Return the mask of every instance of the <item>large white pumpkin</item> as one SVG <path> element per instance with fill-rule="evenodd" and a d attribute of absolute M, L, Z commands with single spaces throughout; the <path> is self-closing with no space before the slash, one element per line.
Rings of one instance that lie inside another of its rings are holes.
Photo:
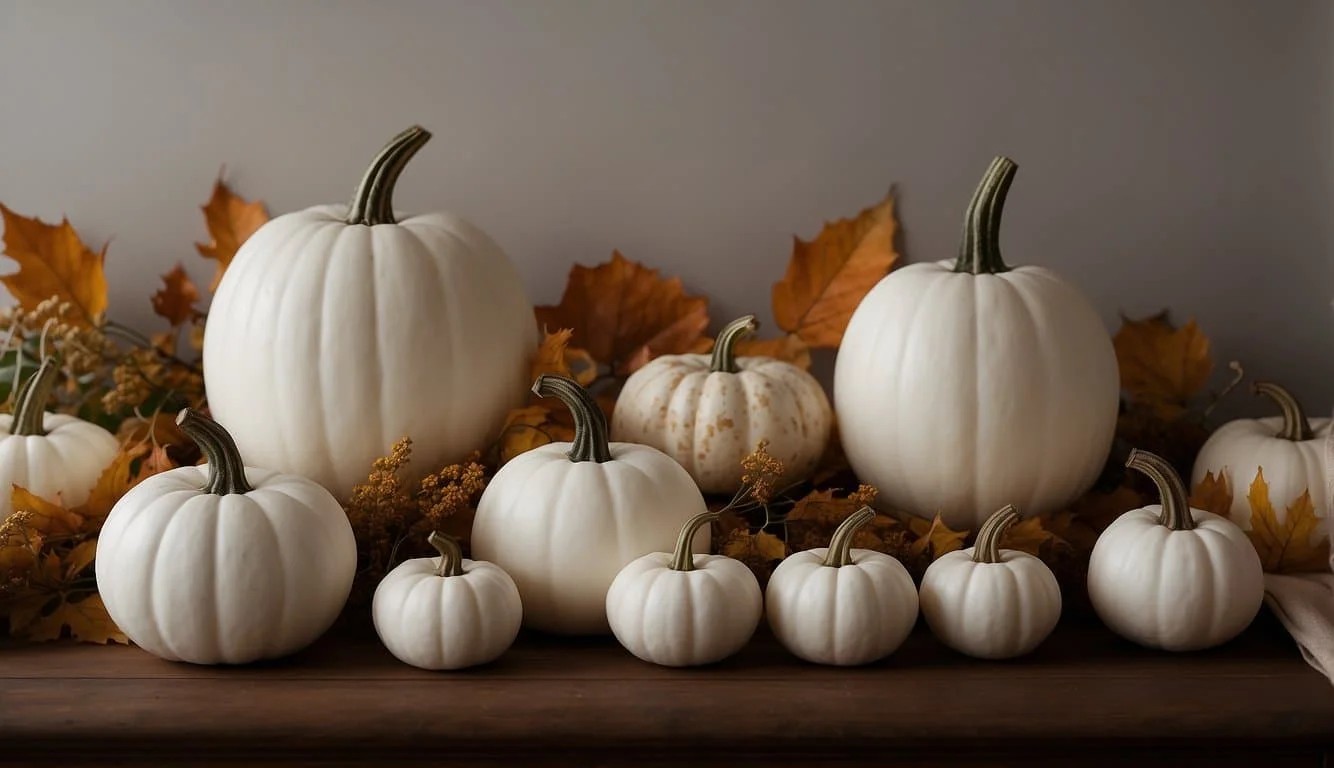
<path fill-rule="evenodd" d="M 1200 483 L 1208 473 L 1225 476 L 1233 494 L 1229 517 L 1246 531 L 1251 528 L 1251 513 L 1247 492 L 1256 476 L 1262 469 L 1278 524 L 1284 524 L 1288 507 L 1309 489 L 1315 512 L 1320 519 L 1317 535 L 1324 535 L 1327 529 L 1328 498 L 1327 489 L 1328 477 L 1324 449 L 1334 427 L 1328 418 L 1308 419 L 1296 398 L 1285 389 L 1271 382 L 1257 382 L 1252 390 L 1274 400 L 1281 410 L 1282 416 L 1256 419 L 1241 419 L 1228 422 L 1215 431 L 1201 448 L 1192 471 L 1192 485 Z"/>
<path fill-rule="evenodd" d="M 12 513 L 11 488 L 16 485 L 47 501 L 76 507 L 86 501 L 104 469 L 111 463 L 120 448 L 116 438 L 101 427 L 73 416 L 44 412 L 58 373 L 57 367 L 48 359 L 16 392 L 14 414 L 0 415 L 0 522 Z"/>
<path fill-rule="evenodd" d="M 712 355 L 695 354 L 665 355 L 650 362 L 630 376 L 618 397 L 612 422 L 612 439 L 654 446 L 679 461 L 705 493 L 734 493 L 742 486 L 742 460 L 764 440 L 768 452 L 783 463 L 785 470 L 781 486 L 807 478 L 814 469 L 824 451 L 832 424 L 832 409 L 818 380 L 792 363 L 766 357 L 735 357 L 734 342 L 758 327 L 752 315 L 731 322 L 719 333 Z"/>
<path fill-rule="evenodd" d="M 357 555 L 353 531 L 341 506 L 322 486 L 304 478 L 244 466 L 234 443 L 220 425 L 188 409 L 177 419 L 181 430 L 197 442 L 208 460 L 206 465 L 177 468 L 146 479 L 120 499 L 109 514 L 98 539 L 95 566 L 98 589 L 111 619 L 135 644 L 164 659 L 206 664 L 239 664 L 288 655 L 312 643 L 331 626 L 345 604 L 356 571 Z"/>
<path fill-rule="evenodd" d="M 604 634 L 610 631 L 605 609 L 608 588 L 623 566 L 648 553 L 669 550 L 683 525 L 707 506 L 690 475 L 670 457 L 651 447 L 625 443 L 609 443 L 607 421 L 591 395 L 571 379 L 543 374 L 532 387 L 538 395 L 559 397 L 572 411 L 575 425 L 575 441 L 548 444 L 521 454 L 504 465 L 487 486 L 479 503 L 470 539 L 474 557 L 496 563 L 513 577 L 521 593 L 525 626 L 559 634 Z M 694 538 L 692 552 L 708 552 L 709 538 L 707 529 Z"/>
<path fill-rule="evenodd" d="M 537 330 L 519 275 L 497 245 L 479 229 L 454 214 L 439 213 L 400 218 L 392 211 L 392 187 L 407 161 L 429 138 L 427 131 L 415 127 L 395 138 L 372 163 L 350 206 L 320 206 L 274 218 L 247 240 L 226 272 L 211 307 L 204 346 L 205 377 L 212 413 L 234 436 L 242 452 L 257 465 L 311 478 L 343 498 L 394 441 L 411 434 L 417 467 L 432 467 L 455 462 L 495 437 L 509 409 L 522 401 Z"/>
<path fill-rule="evenodd" d="M 864 298 L 851 319 L 837 356 L 834 399 L 842 443 L 856 476 L 880 489 L 879 500 L 887 507 L 929 517 L 938 512 L 953 527 L 973 527 L 1002 505 L 1010 502 L 1034 515 L 1058 509 L 1090 488 L 1103 467 L 1113 439 L 1119 400 L 1118 368 L 1110 338 L 1098 314 L 1080 292 L 1045 267 L 1007 267 L 999 251 L 999 227 L 1002 205 L 1017 166 L 1006 158 L 996 158 L 969 206 L 958 260 L 916 264 L 893 271 Z"/>

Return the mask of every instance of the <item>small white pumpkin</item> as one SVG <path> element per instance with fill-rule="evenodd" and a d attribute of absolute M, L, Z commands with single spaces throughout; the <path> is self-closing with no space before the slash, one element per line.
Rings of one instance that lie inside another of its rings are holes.
<path fill-rule="evenodd" d="M 957 651 L 977 658 L 992 659 L 1011 658 L 1029 653 L 1046 639 L 1058 622 L 1062 607 L 1060 588 L 1054 575 L 1043 561 L 1027 553 L 998 547 L 1005 531 L 1020 519 L 1013 505 L 1007 505 L 990 517 L 980 528 L 973 547 L 948 553 L 933 562 L 925 572 L 919 592 L 921 611 L 932 631 L 943 643 Z"/>
<path fill-rule="evenodd" d="M 855 531 L 875 517 L 873 510 L 865 506 L 845 520 L 834 532 L 829 547 L 802 551 L 789 556 L 776 567 L 766 588 L 767 622 L 782 645 L 799 658 L 819 664 L 850 666 L 870 663 L 893 653 L 910 634 L 918 614 L 918 594 L 910 574 L 896 558 L 872 550 L 849 549 Z"/>
<path fill-rule="evenodd" d="M 1189 506 L 1183 483 L 1169 462 L 1154 454 L 1133 449 L 1126 465 L 1149 476 L 1157 487 L 1162 504 L 1128 511 L 1120 516 L 1101 533 L 1091 554 L 1088 575 L 1089 597 L 1100 619 L 1117 634 L 1144 646 L 1177 651 L 1204 649 L 1224 643 L 1242 632 L 1259 612 L 1264 592 L 1264 575 L 1259 557 L 1243 530 L 1227 519 Z"/>
<path fill-rule="evenodd" d="M 500 657 L 514 642 L 522 622 L 522 603 L 514 580 L 502 569 L 492 563 L 464 559 L 457 539 L 432 531 L 428 540 L 437 550 L 440 556 L 410 559 L 397 566 L 377 585 L 372 604 L 373 623 L 382 642 L 395 657 L 410 665 L 429 670 L 455 670 L 487 663 Z"/>
<path fill-rule="evenodd" d="M 1003 156 L 993 162 L 968 207 L 959 255 L 955 260 L 919 263 L 894 270 L 871 290 L 854 312 L 839 348 L 834 377 L 834 400 L 842 445 L 858 478 L 877 487 L 883 505 L 931 519 L 937 512 L 953 528 L 971 528 L 1008 502 L 1035 516 L 1056 511 L 1086 491 L 1100 474 L 1113 442 L 1120 397 L 1118 367 L 1110 337 L 1098 313 L 1078 289 L 1045 267 L 1006 265 L 999 246 L 1001 210 L 1017 167 Z"/>
<path fill-rule="evenodd" d="M 368 168 L 349 205 L 321 205 L 275 217 L 252 235 L 237 252 L 212 301 L 203 349 L 204 372 L 212 415 L 231 431 L 244 455 L 260 466 L 313 479 L 344 500 L 375 459 L 406 433 L 413 437 L 414 468 L 452 464 L 495 437 L 509 410 L 523 402 L 537 330 L 521 277 L 496 243 L 472 223 L 450 212 L 405 216 L 393 209 L 396 179 L 431 134 L 416 125 L 390 141 Z"/>
<path fill-rule="evenodd" d="M 74 507 L 85 502 L 103 471 L 117 455 L 119 448 L 118 440 L 103 428 L 70 415 L 46 413 L 45 409 L 59 370 L 49 358 L 24 383 L 16 393 L 13 415 L 0 415 L 0 522 L 12 513 L 11 488 L 16 485 L 47 501 Z"/>
<path fill-rule="evenodd" d="M 575 441 L 544 445 L 513 458 L 496 473 L 479 501 L 470 544 L 475 557 L 496 563 L 513 577 L 522 596 L 525 626 L 552 633 L 582 635 L 607 633 L 606 591 L 622 567 L 645 554 L 670 547 L 683 523 L 706 509 L 704 499 L 688 473 L 672 459 L 651 446 L 608 442 L 607 420 L 592 396 L 572 379 L 544 374 L 534 384 L 533 391 L 543 397 L 558 397 L 571 410 L 575 426 Z M 708 531 L 694 539 L 695 551 L 708 552 Z"/>
<path fill-rule="evenodd" d="M 349 596 L 358 558 L 352 529 L 341 506 L 326 489 L 307 479 L 244 466 L 233 440 L 219 424 L 187 408 L 177 418 L 178 427 L 198 444 L 207 459 L 207 465 L 182 467 L 150 477 L 129 491 L 110 511 L 99 538 L 95 564 L 98 589 L 111 619 L 135 644 L 164 659 L 202 664 L 239 664 L 289 655 L 311 644 L 333 624 Z"/>
<path fill-rule="evenodd" d="M 742 649 L 755 632 L 762 615 L 763 597 L 755 576 L 742 562 L 720 555 L 694 555 L 691 547 L 697 531 L 718 518 L 719 512 L 703 512 L 688 520 L 681 530 L 673 553 L 655 552 L 636 559 L 623 568 L 609 587 L 605 607 L 612 631 L 621 645 L 641 660 L 674 667 L 706 665 L 725 659 Z"/>
<path fill-rule="evenodd" d="M 734 493 L 741 487 L 742 461 L 763 440 L 769 453 L 781 461 L 786 470 L 780 482 L 784 484 L 808 478 L 826 447 L 832 423 L 832 409 L 821 385 L 811 374 L 790 363 L 767 357 L 735 357 L 735 342 L 758 328 L 754 316 L 745 316 L 727 325 L 719 334 L 711 355 L 696 354 L 666 355 L 649 362 L 628 378 L 617 400 L 612 422 L 612 439 L 649 445 L 669 454 L 686 469 L 705 493 Z"/>
<path fill-rule="evenodd" d="M 1224 476 L 1234 494 L 1229 517 L 1246 531 L 1251 528 L 1251 513 L 1246 491 L 1262 469 L 1278 524 L 1284 524 L 1288 507 L 1308 490 L 1320 523 L 1316 535 L 1324 535 L 1327 530 L 1327 473 L 1323 451 L 1334 425 L 1329 418 L 1309 419 L 1295 397 L 1279 385 L 1268 382 L 1256 382 L 1252 388 L 1255 393 L 1269 397 L 1278 404 L 1282 415 L 1277 417 L 1235 420 L 1223 425 L 1211 435 L 1199 452 L 1192 473 L 1192 485 L 1197 485 L 1210 473 Z"/>

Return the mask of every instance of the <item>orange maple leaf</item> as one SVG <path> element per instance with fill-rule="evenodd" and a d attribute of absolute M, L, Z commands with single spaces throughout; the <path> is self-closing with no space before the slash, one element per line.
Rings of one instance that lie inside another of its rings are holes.
<path fill-rule="evenodd" d="M 195 304 L 199 297 L 199 292 L 182 265 L 178 263 L 172 270 L 162 275 L 163 285 L 151 298 L 152 306 L 155 313 L 169 321 L 172 326 L 179 326 L 194 319 L 198 314 Z"/>
<path fill-rule="evenodd" d="M 559 305 L 535 308 L 536 320 L 542 328 L 572 329 L 571 342 L 585 350 L 596 360 L 611 367 L 615 375 L 627 375 L 658 355 L 686 353 L 696 349 L 708 325 L 707 298 L 687 296 L 679 278 L 663 279 L 658 272 L 626 259 L 617 250 L 609 261 L 595 267 L 573 266 Z"/>
<path fill-rule="evenodd" d="M 234 193 L 220 177 L 216 180 L 211 199 L 201 207 L 211 239 L 209 243 L 196 243 L 196 247 L 201 256 L 218 261 L 217 270 L 210 289 L 215 290 L 239 248 L 258 229 L 269 220 L 269 215 L 262 201 L 248 201 Z"/>
<path fill-rule="evenodd" d="M 544 405 L 536 404 L 513 409 L 507 416 L 500 438 L 500 460 L 502 464 L 527 451 L 554 442 L 569 441 L 573 439 L 574 431 L 572 422 L 562 417 L 564 409 L 553 410 Z"/>
<path fill-rule="evenodd" d="M 969 534 L 968 530 L 958 531 L 950 529 L 938 514 L 930 521 L 914 516 L 908 518 L 909 529 L 918 537 L 911 545 L 912 553 L 919 556 L 929 553 L 933 559 L 947 553 L 961 549 Z"/>
<path fill-rule="evenodd" d="M 1190 507 L 1210 512 L 1225 518 L 1229 517 L 1234 494 L 1228 482 L 1226 475 L 1221 472 L 1216 475 L 1212 472 L 1207 472 L 1205 477 L 1193 488 L 1189 501 Z"/>
<path fill-rule="evenodd" d="M 769 357 L 791 363 L 804 370 L 809 370 L 811 366 L 811 348 L 801 337 L 794 334 L 788 334 L 782 337 L 771 339 L 758 339 L 744 338 L 736 342 L 734 348 L 736 356 L 741 357 L 756 356 Z"/>
<path fill-rule="evenodd" d="M 894 208 L 894 197 L 892 191 L 884 200 L 862 211 L 854 218 L 828 222 L 817 237 L 809 242 L 794 237 L 793 252 L 785 277 L 772 288 L 773 315 L 782 330 L 795 334 L 812 347 L 838 347 L 852 314 L 866 293 L 888 273 L 899 257 L 893 242 L 897 227 Z"/>
<path fill-rule="evenodd" d="M 1171 322 L 1165 311 L 1154 316 L 1139 320 L 1125 318 L 1113 341 L 1119 366 L 1122 389 L 1128 394 L 1132 402 L 1148 406 L 1163 420 L 1172 421 L 1184 413 L 1192 397 L 1200 393 L 1206 386 L 1213 367 L 1209 341 L 1193 320 L 1178 330 Z"/>
<path fill-rule="evenodd" d="M 541 375 L 548 373 L 574 378 L 581 386 L 587 386 L 597 377 L 598 371 L 597 363 L 586 350 L 568 347 L 573 331 L 567 328 L 551 332 L 547 332 L 534 357 L 529 376 L 535 380 Z"/>
<path fill-rule="evenodd" d="M 1248 534 L 1259 555 L 1265 571 L 1273 573 L 1326 572 L 1331 568 L 1329 538 L 1316 532 L 1320 521 L 1316 515 L 1308 489 L 1286 509 L 1286 514 L 1281 515 L 1273 508 L 1269 495 L 1269 490 L 1261 468 L 1249 488 L 1248 499 L 1251 509 L 1251 529 Z"/>
<path fill-rule="evenodd" d="M 129 643 L 128 639 L 112 622 L 99 595 L 90 587 L 75 588 L 70 586 L 92 562 L 96 547 L 96 539 L 91 539 L 78 545 L 63 559 L 52 553 L 46 554 L 30 577 L 42 587 L 31 591 L 11 604 L 8 614 L 10 635 L 32 641 L 46 641 L 60 639 L 67 629 L 72 639 L 82 642 L 105 644 L 110 642 Z"/>
<path fill-rule="evenodd" d="M 62 218 L 60 225 L 46 224 L 38 219 L 20 216 L 0 203 L 0 215 L 3 219 L 5 254 L 18 263 L 19 272 L 0 277 L 20 306 L 27 310 L 35 309 L 39 303 L 53 296 L 70 303 L 76 310 L 76 321 L 88 326 L 98 325 L 108 305 L 107 286 L 104 271 L 105 245 L 101 252 L 94 252 L 85 245 L 67 219 Z"/>
<path fill-rule="evenodd" d="M 1036 556 L 1041 554 L 1043 549 L 1048 546 L 1059 546 L 1067 543 L 1060 536 L 1048 529 L 1043 518 L 1034 516 L 1022 519 L 1005 530 L 1000 544 L 1002 548 L 1021 551 Z"/>

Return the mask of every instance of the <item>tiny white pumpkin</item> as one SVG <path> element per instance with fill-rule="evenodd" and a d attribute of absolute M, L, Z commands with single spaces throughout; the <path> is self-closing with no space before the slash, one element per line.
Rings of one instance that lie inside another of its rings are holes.
<path fill-rule="evenodd" d="M 1259 611 L 1264 594 L 1264 575 L 1259 557 L 1245 533 L 1228 519 L 1189 506 L 1183 483 L 1168 461 L 1148 452 L 1133 450 L 1126 465 L 1149 476 L 1157 487 L 1162 503 L 1129 511 L 1120 516 L 1100 534 L 1091 554 L 1088 575 L 1089 597 L 1100 619 L 1116 633 L 1143 646 L 1179 651 L 1203 649 L 1224 643 L 1243 631 Z"/>
<path fill-rule="evenodd" d="M 526 452 L 507 462 L 490 481 L 479 502 L 470 544 L 475 557 L 496 563 L 514 578 L 523 600 L 525 626 L 558 634 L 606 634 L 609 630 L 606 612 L 606 591 L 622 567 L 638 557 L 670 547 L 682 524 L 707 507 L 690 474 L 668 456 L 649 446 L 609 442 L 606 418 L 590 394 L 570 378 L 544 374 L 536 380 L 532 390 L 543 397 L 558 397 L 571 410 L 575 426 L 574 442 L 551 443 Z M 693 543 L 697 551 L 708 552 L 707 530 Z"/>
<path fill-rule="evenodd" d="M 328 491 L 309 479 L 246 467 L 230 436 L 219 424 L 187 408 L 176 419 L 181 430 L 198 444 L 207 459 L 207 465 L 181 467 L 148 478 L 129 491 L 110 511 L 99 537 L 95 565 L 99 593 L 112 620 L 136 644 L 161 658 L 203 664 L 239 664 L 289 655 L 312 643 L 332 625 L 346 602 L 356 570 L 357 554 L 353 532 L 343 509 Z"/>
<path fill-rule="evenodd" d="M 755 632 L 762 615 L 763 597 L 755 576 L 742 562 L 720 555 L 693 555 L 692 542 L 698 530 L 720 517 L 718 512 L 703 512 L 688 520 L 681 530 L 673 553 L 654 552 L 632 561 L 621 570 L 607 591 L 606 612 L 612 631 L 623 647 L 644 661 L 675 667 L 711 664 L 731 656 L 743 648 Z"/>
<path fill-rule="evenodd" d="M 944 644 L 964 654 L 985 659 L 1011 658 L 1029 653 L 1045 640 L 1058 623 L 1062 607 L 1060 588 L 1054 574 L 1042 560 L 1025 552 L 1000 548 L 1000 542 L 1006 530 L 1020 519 L 1013 505 L 1007 505 L 990 517 L 980 528 L 973 547 L 948 553 L 933 562 L 925 571 L 919 592 L 921 611 L 932 631 Z"/>
<path fill-rule="evenodd" d="M 51 360 L 47 358 L 16 392 L 14 414 L 0 415 L 0 522 L 12 513 L 11 488 L 16 485 L 47 501 L 73 507 L 85 502 L 103 471 L 117 455 L 120 444 L 111 433 L 92 423 L 69 415 L 46 413 L 45 409 L 59 371 Z"/>
<path fill-rule="evenodd" d="M 376 588 L 372 605 L 373 624 L 384 646 L 403 663 L 429 670 L 453 670 L 484 664 L 499 658 L 512 644 L 522 624 L 522 605 L 517 586 L 505 571 L 492 563 L 464 559 L 457 539 L 433 531 L 428 540 L 437 550 L 440 556 L 409 559 L 390 571 Z"/>
<path fill-rule="evenodd" d="M 720 331 L 711 355 L 696 354 L 666 355 L 649 362 L 628 378 L 617 400 L 612 423 L 612 439 L 650 445 L 677 459 L 705 493 L 734 493 L 741 487 L 743 459 L 765 440 L 768 452 L 784 464 L 783 485 L 807 478 L 812 473 L 826 446 L 832 424 L 832 409 L 821 385 L 811 374 L 788 362 L 766 357 L 735 357 L 735 342 L 758 327 L 753 315 L 733 321 Z"/>
<path fill-rule="evenodd" d="M 1334 423 L 1328 418 L 1309 419 L 1295 397 L 1279 385 L 1268 382 L 1256 382 L 1252 388 L 1255 393 L 1269 397 L 1279 405 L 1282 416 L 1234 420 L 1218 428 L 1202 446 L 1192 470 L 1192 485 L 1198 485 L 1208 473 L 1224 476 L 1234 495 L 1229 517 L 1246 531 L 1251 528 L 1251 512 L 1246 491 L 1262 469 L 1278 524 L 1282 525 L 1286 520 L 1287 508 L 1309 489 L 1316 516 L 1321 519 L 1315 535 L 1325 535 L 1327 528 L 1328 497 L 1324 447 L 1334 429 Z"/>
<path fill-rule="evenodd" d="M 910 574 L 896 558 L 872 550 L 849 549 L 855 531 L 875 517 L 873 510 L 865 506 L 844 521 L 833 534 L 830 546 L 795 553 L 781 562 L 773 572 L 766 590 L 767 620 L 777 639 L 795 656 L 814 663 L 844 666 L 867 664 L 892 654 L 910 634 L 918 614 L 918 594 Z"/>
<path fill-rule="evenodd" d="M 995 158 L 968 208 L 958 259 L 914 264 L 893 271 L 869 292 L 853 314 L 839 348 L 834 377 L 834 401 L 842 444 L 856 476 L 878 488 L 880 503 L 930 519 L 937 513 L 952 527 L 974 527 L 999 506 L 1012 502 L 1034 516 L 1053 512 L 1084 493 L 1101 473 L 1114 438 L 1120 393 L 1117 362 L 1107 329 L 1097 311 L 1077 288 L 1046 267 L 1006 265 L 999 246 L 1001 212 L 1017 166 L 1007 158 Z"/>

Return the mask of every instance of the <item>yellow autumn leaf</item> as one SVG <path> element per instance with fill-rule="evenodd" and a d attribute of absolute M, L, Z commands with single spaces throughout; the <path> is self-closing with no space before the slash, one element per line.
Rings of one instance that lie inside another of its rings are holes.
<path fill-rule="evenodd" d="M 533 361 L 530 372 L 530 378 L 536 380 L 540 375 L 549 373 L 572 378 L 582 386 L 588 386 L 596 379 L 598 372 L 597 363 L 586 350 L 572 348 L 568 345 L 573 334 L 572 329 L 565 328 L 552 332 L 546 332 Z"/>
<path fill-rule="evenodd" d="M 1193 488 L 1189 501 L 1190 507 L 1214 513 L 1225 518 L 1229 517 L 1234 494 L 1229 485 L 1226 475 L 1221 472 L 1215 476 L 1213 472 L 1207 472 L 1205 477 Z"/>
<path fill-rule="evenodd" d="M 1308 489 L 1286 509 L 1286 514 L 1280 516 L 1271 504 L 1268 487 L 1261 468 L 1250 486 L 1248 498 L 1251 510 L 1251 530 L 1247 532 L 1259 555 L 1265 571 L 1273 573 L 1326 572 L 1331 569 L 1329 540 L 1327 536 L 1317 534 L 1318 520 Z"/>
<path fill-rule="evenodd" d="M 773 316 L 781 329 L 798 336 L 812 347 L 838 347 L 854 310 L 870 289 L 886 275 L 899 258 L 893 243 L 897 226 L 894 197 L 892 192 L 879 203 L 862 211 L 854 218 L 827 222 L 817 238 L 808 242 L 795 237 L 793 251 L 785 277 L 772 287 Z"/>
<path fill-rule="evenodd" d="M 929 553 L 933 560 L 949 552 L 961 549 L 969 534 L 968 530 L 958 531 L 950 529 L 938 514 L 930 521 L 914 516 L 907 518 L 910 531 L 918 537 L 911 545 L 912 554 L 920 556 Z"/>
<path fill-rule="evenodd" d="M 70 573 L 70 566 L 55 554 L 47 553 L 32 578 L 45 588 L 30 590 L 9 605 L 8 618 L 11 636 L 32 641 L 47 641 L 60 639 L 67 630 L 73 640 L 92 643 L 128 643 L 128 639 L 112 622 L 101 599 L 90 586 L 76 587 L 72 585 L 79 572 L 91 564 L 85 545 L 91 545 L 95 551 L 95 541 L 89 541 L 75 550 L 79 555 L 77 562 L 87 561 L 76 571 Z"/>
<path fill-rule="evenodd" d="M 33 310 L 44 300 L 54 297 L 73 305 L 75 321 L 88 326 L 99 325 L 107 306 L 107 285 L 104 272 L 105 247 L 101 252 L 94 252 L 85 245 L 67 219 L 63 219 L 59 225 L 46 224 L 38 219 L 20 216 L 0 203 L 0 218 L 3 218 L 5 254 L 18 264 L 19 271 L 0 277 L 20 306 L 27 310 Z"/>
<path fill-rule="evenodd" d="M 1184 413 L 1192 397 L 1203 392 L 1213 368 L 1209 340 L 1192 319 L 1178 330 L 1165 311 L 1154 316 L 1139 320 L 1125 318 L 1113 341 L 1119 367 L 1122 388 L 1134 403 L 1149 406 L 1163 421 L 1172 421 Z"/>
<path fill-rule="evenodd" d="M 239 248 L 256 231 L 270 219 L 264 203 L 257 201 L 248 201 L 234 193 L 220 177 L 215 182 L 210 200 L 201 207 L 211 239 L 210 243 L 195 243 L 200 256 L 217 261 L 217 270 L 210 289 L 215 290 Z"/>
<path fill-rule="evenodd" d="M 573 439 L 574 432 L 572 423 L 561 418 L 562 414 L 554 411 L 546 406 L 538 404 L 513 409 L 508 415 L 502 431 L 500 443 L 500 460 L 502 464 L 523 453 L 538 447 L 554 442 L 569 441 Z"/>

